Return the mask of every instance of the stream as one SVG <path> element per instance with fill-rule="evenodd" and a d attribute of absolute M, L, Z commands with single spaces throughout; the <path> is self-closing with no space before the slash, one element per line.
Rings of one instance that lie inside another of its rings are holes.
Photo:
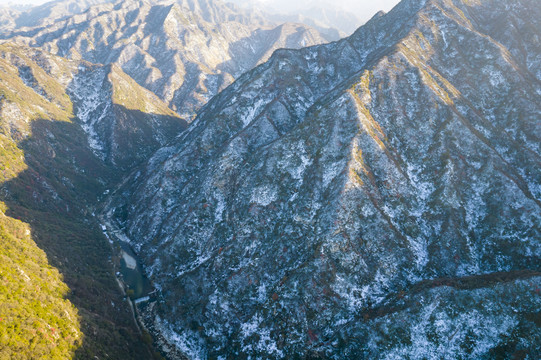
<path fill-rule="evenodd" d="M 128 295 L 135 300 L 148 296 L 152 293 L 153 289 L 151 282 L 144 274 L 141 264 L 138 262 L 135 254 L 128 244 L 121 242 L 119 244 L 121 248 L 120 271 L 121 280 L 126 286 Z"/>
<path fill-rule="evenodd" d="M 107 227 L 102 223 L 101 227 L 103 232 L 108 239 L 113 249 L 115 255 L 118 256 L 119 264 L 117 267 L 116 277 L 123 286 L 126 293 L 135 303 L 146 300 L 153 293 L 154 289 L 150 281 L 144 273 L 142 266 L 138 260 L 136 255 L 129 243 L 116 236 L 114 231 L 112 231 L 110 227 Z"/>

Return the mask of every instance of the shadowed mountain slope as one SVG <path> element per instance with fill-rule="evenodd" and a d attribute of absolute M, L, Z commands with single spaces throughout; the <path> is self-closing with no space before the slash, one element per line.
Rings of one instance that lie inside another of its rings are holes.
<path fill-rule="evenodd" d="M 0 235 L 2 242 L 0 249 L 0 358 L 20 359 L 39 358 L 152 358 L 152 350 L 142 340 L 128 306 L 115 280 L 111 247 L 93 216 L 94 209 L 105 190 L 115 185 L 127 171 L 147 159 L 151 153 L 182 131 L 186 124 L 153 94 L 141 87 L 114 66 L 99 66 L 79 61 L 70 61 L 38 50 L 3 44 L 0 49 Z"/>

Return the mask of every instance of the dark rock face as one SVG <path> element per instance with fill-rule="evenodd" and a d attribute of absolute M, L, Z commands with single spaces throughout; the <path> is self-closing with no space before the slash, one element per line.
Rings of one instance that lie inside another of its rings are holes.
<path fill-rule="evenodd" d="M 168 341 L 192 358 L 235 357 L 422 358 L 488 358 L 526 354 L 536 359 L 541 352 L 539 337 L 541 226 L 541 127 L 541 8 L 536 1 L 405 0 L 387 15 L 377 16 L 346 40 L 299 50 L 279 50 L 269 60 L 242 77 L 207 104 L 175 144 L 162 149 L 118 191 L 109 208 L 109 217 L 127 232 L 163 297 L 155 309 L 154 325 Z"/>

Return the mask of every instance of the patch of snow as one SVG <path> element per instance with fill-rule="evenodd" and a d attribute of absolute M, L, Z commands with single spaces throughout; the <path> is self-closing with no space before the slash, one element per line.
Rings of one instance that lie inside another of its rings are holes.
<path fill-rule="evenodd" d="M 413 238 L 407 235 L 408 242 L 410 243 L 410 247 L 416 259 L 417 267 L 420 270 L 424 268 L 428 263 L 429 259 L 428 246 L 428 241 L 420 236 Z"/>
<path fill-rule="evenodd" d="M 378 269 L 373 281 L 368 285 L 362 286 L 361 291 L 360 298 L 365 299 L 369 299 L 376 302 L 376 303 L 380 302 L 384 299 L 387 294 L 387 290 L 389 286 L 389 278 L 382 273 L 380 269 Z"/>
<path fill-rule="evenodd" d="M 87 135 L 88 143 L 90 147 L 97 156 L 103 160 L 105 159 L 105 145 L 103 141 L 96 130 L 96 126 L 104 120 L 111 111 L 112 105 L 109 94 L 102 88 L 107 75 L 106 69 L 98 69 L 100 70 L 82 72 L 75 77 L 71 89 L 72 95 L 76 100 L 75 115 L 81 121 L 81 126 Z"/>
<path fill-rule="evenodd" d="M 489 76 L 489 80 L 490 84 L 494 87 L 496 87 L 506 82 L 505 78 L 501 72 L 496 69 L 491 65 L 492 66 L 487 66 L 482 69 L 482 71 L 484 74 Z"/>
<path fill-rule="evenodd" d="M 251 203 L 256 203 L 262 206 L 269 206 L 272 202 L 277 200 L 277 189 L 274 187 L 268 186 L 263 186 L 257 187 L 253 190 L 251 198 Z"/>
<path fill-rule="evenodd" d="M 259 327 L 263 320 L 263 318 L 258 314 L 257 314 L 252 317 L 250 321 L 242 324 L 241 327 L 241 333 L 244 338 L 246 338 L 252 335 L 258 331 Z"/>
<path fill-rule="evenodd" d="M 333 284 L 332 288 L 347 304 L 348 308 L 351 313 L 354 313 L 366 305 L 365 300 L 362 295 L 363 293 L 363 289 L 341 275 L 337 275 L 336 280 Z"/>
<path fill-rule="evenodd" d="M 257 291 L 258 297 L 259 298 L 257 298 L 259 302 L 264 303 L 267 299 L 267 292 L 265 283 L 262 282 L 259 286 Z"/>
<path fill-rule="evenodd" d="M 298 193 L 296 192 L 289 198 L 288 202 L 292 202 L 298 197 Z"/>
<path fill-rule="evenodd" d="M 212 257 L 209 255 L 203 255 L 199 256 L 193 261 L 186 266 L 182 266 L 175 276 L 180 277 L 186 273 L 194 270 L 209 260 Z"/>
<path fill-rule="evenodd" d="M 216 197 L 218 201 L 215 212 L 215 223 L 220 223 L 223 219 L 223 213 L 225 209 L 225 199 L 223 195 L 221 193 L 217 192 Z"/>
<path fill-rule="evenodd" d="M 412 163 L 408 162 L 407 165 L 407 175 L 411 182 L 414 187 L 415 187 L 417 196 L 424 202 L 425 202 L 429 199 L 431 195 L 435 190 L 435 186 L 431 182 L 422 180 L 420 174 L 422 173 L 422 169 L 418 167 L 415 167 Z M 418 214 L 415 216 L 419 216 L 422 214 Z"/>
<path fill-rule="evenodd" d="M 267 356 L 275 359 L 284 357 L 284 353 L 278 349 L 276 342 L 270 337 L 270 329 L 266 328 L 261 328 L 261 323 L 263 322 L 263 318 L 259 315 L 254 315 L 250 321 L 242 324 L 241 327 L 241 334 L 243 337 L 243 351 L 247 352 L 255 350 L 262 353 L 266 354 Z M 255 344 L 248 342 L 248 344 L 244 346 L 244 340 L 255 334 L 259 335 L 259 341 Z"/>
<path fill-rule="evenodd" d="M 275 341 L 271 338 L 270 333 L 270 329 L 266 328 L 261 330 L 259 334 L 260 338 L 259 342 L 256 344 L 255 348 L 261 352 L 269 355 L 269 357 L 277 359 L 278 358 L 284 358 L 284 353 L 280 350 L 279 350 L 277 345 Z"/>
<path fill-rule="evenodd" d="M 466 214 L 466 221 L 468 225 L 469 230 L 472 230 L 477 227 L 479 220 L 484 218 L 486 215 L 486 206 L 485 202 L 482 197 L 486 190 L 488 185 L 483 183 L 475 177 L 472 181 L 472 186 L 473 194 L 469 196 L 464 207 Z"/>
<path fill-rule="evenodd" d="M 124 260 L 128 269 L 135 270 L 137 266 L 136 260 L 130 255 L 124 251 L 122 251 L 122 257 Z"/>
<path fill-rule="evenodd" d="M 497 315 L 493 314 L 487 315 L 475 310 L 459 314 L 456 318 L 450 318 L 445 306 L 437 298 L 430 303 L 426 305 L 420 315 L 412 320 L 412 324 L 410 328 L 410 345 L 395 348 L 385 353 L 384 359 L 400 359 L 404 358 L 415 359 L 437 358 L 456 359 L 463 358 L 465 351 L 462 346 L 469 340 L 473 341 L 472 348 L 468 353 L 468 357 L 475 358 L 483 358 L 491 348 L 502 341 L 503 335 L 507 334 L 518 324 L 514 317 L 503 314 Z M 496 308 L 496 304 L 490 304 Z"/>
<path fill-rule="evenodd" d="M 263 105 L 267 103 L 262 99 L 258 99 L 256 103 L 251 107 L 248 110 L 248 114 L 244 115 L 242 118 L 243 123 L 244 127 L 248 126 L 254 119 L 259 113 L 262 106 Z"/>
<path fill-rule="evenodd" d="M 136 305 L 141 303 L 146 302 L 150 300 L 150 297 L 148 296 L 144 296 L 146 297 L 142 297 L 135 300 L 134 302 Z"/>
<path fill-rule="evenodd" d="M 285 169 L 293 178 L 302 182 L 303 175 L 307 167 L 312 164 L 313 160 L 308 157 L 304 145 L 305 144 L 301 141 L 291 145 L 291 146 L 286 149 L 284 156 L 280 159 L 279 164 L 280 168 Z"/>
<path fill-rule="evenodd" d="M 327 187 L 331 182 L 341 171 L 341 170 L 344 166 L 345 165 L 341 162 L 336 162 L 327 167 L 325 167 L 323 174 L 323 187 Z"/>
<path fill-rule="evenodd" d="M 206 359 L 206 353 L 204 349 L 204 346 L 201 341 L 196 335 L 186 332 L 180 332 L 174 328 L 171 324 L 157 316 L 156 319 L 156 324 L 164 337 L 170 342 L 174 344 L 176 348 L 191 359 L 194 360 Z"/>

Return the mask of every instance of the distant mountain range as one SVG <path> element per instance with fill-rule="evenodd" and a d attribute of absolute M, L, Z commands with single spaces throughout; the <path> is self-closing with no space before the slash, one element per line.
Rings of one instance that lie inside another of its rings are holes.
<path fill-rule="evenodd" d="M 84 12 L 91 6 L 107 2 L 112 2 L 114 1 L 100 0 L 61 0 L 59 1 L 51 1 L 39 6 L 27 6 L 22 8 L 15 6 L 8 6 L 0 7 L 0 33 L 4 34 L 19 28 L 50 25 L 56 21 Z"/>
<path fill-rule="evenodd" d="M 88 8 L 83 14 L 64 17 L 56 15 L 31 28 L 18 28 L 4 33 L 4 37 L 21 44 L 44 49 L 54 54 L 74 59 L 84 59 L 93 63 L 106 64 L 114 63 L 139 83 L 156 94 L 185 119 L 191 120 L 199 108 L 244 72 L 267 60 L 275 49 L 284 47 L 295 48 L 328 42 L 316 29 L 304 25 L 289 23 L 277 25 L 256 12 L 241 9 L 219 1 L 202 0 L 156 1 L 142 1 L 130 0 L 113 3 L 106 3 Z M 54 7 L 45 5 L 29 13 L 43 14 L 64 14 L 60 10 L 53 12 L 49 8 L 64 10 L 70 6 L 60 3 Z"/>

